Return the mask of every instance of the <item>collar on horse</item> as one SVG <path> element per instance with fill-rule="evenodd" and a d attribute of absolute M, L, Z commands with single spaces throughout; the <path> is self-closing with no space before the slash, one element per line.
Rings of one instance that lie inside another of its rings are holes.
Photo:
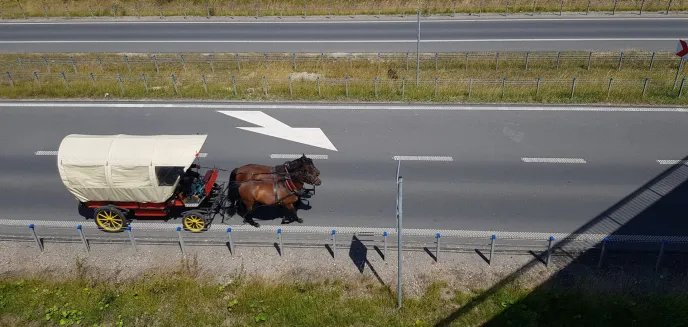
<path fill-rule="evenodd" d="M 275 167 L 272 168 L 273 174 L 273 192 L 275 199 L 275 203 L 278 203 L 285 198 L 293 194 L 300 195 L 296 188 L 295 184 L 294 184 L 290 174 L 286 162 L 283 166 L 285 172 L 285 176 L 279 180 L 275 180 L 274 177 Z M 278 183 L 283 180 L 284 180 L 286 188 L 289 190 L 289 194 L 286 196 L 280 199 L 278 197 L 277 187 Z"/>

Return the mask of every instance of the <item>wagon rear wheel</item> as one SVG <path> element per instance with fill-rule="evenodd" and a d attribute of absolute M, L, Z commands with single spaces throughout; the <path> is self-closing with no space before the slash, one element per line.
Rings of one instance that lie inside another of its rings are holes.
<path fill-rule="evenodd" d="M 108 206 L 97 208 L 94 213 L 94 216 L 97 226 L 103 230 L 110 232 L 117 232 L 122 230 L 126 227 L 127 223 L 124 215 L 122 211 L 114 207 Z"/>
<path fill-rule="evenodd" d="M 208 221 L 202 213 L 197 211 L 191 211 L 184 213 L 183 220 L 184 229 L 193 232 L 201 232 L 208 226 Z"/>

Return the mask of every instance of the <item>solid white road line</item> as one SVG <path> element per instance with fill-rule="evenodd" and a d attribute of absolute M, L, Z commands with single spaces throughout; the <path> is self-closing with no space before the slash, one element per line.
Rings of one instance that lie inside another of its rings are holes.
<path fill-rule="evenodd" d="M 58 153 L 58 151 L 49 151 L 41 150 L 35 152 L 35 155 L 40 156 L 56 156 Z M 207 157 L 208 153 L 199 153 L 199 157 L 203 158 Z"/>
<path fill-rule="evenodd" d="M 193 103 L 157 103 L 139 102 L 111 103 L 83 102 L 0 102 L 0 107 L 36 107 L 53 109 L 58 107 L 65 108 L 187 108 L 225 110 L 229 109 L 254 110 L 407 110 L 412 111 L 416 110 L 451 111 L 553 111 L 594 112 L 661 112 L 684 113 L 688 112 L 688 108 L 684 107 L 615 107 L 593 106 L 505 106 L 492 106 L 448 105 L 444 106 L 419 104 L 409 105 L 389 105 L 373 104 L 369 105 L 325 104 L 254 104 L 250 103 L 242 104 L 215 104 Z"/>
<path fill-rule="evenodd" d="M 270 154 L 270 158 L 275 159 L 295 159 L 299 158 L 304 154 Z M 314 159 L 324 159 L 322 160 L 328 159 L 328 155 L 309 154 L 305 154 L 307 158 Z"/>
<path fill-rule="evenodd" d="M 271 20 L 243 21 L 184 21 L 180 20 L 156 21 L 133 21 L 129 20 L 115 21 L 67 21 L 45 22 L 33 22 L 13 21 L 0 23 L 0 25 L 89 25 L 112 24 L 353 24 L 382 23 L 399 23 L 412 24 L 417 23 L 416 15 L 411 14 L 409 19 L 389 20 L 362 20 L 358 19 L 346 20 L 310 20 L 298 21 L 294 20 L 286 21 Z M 421 23 L 425 24 L 430 23 L 475 22 L 516 22 L 525 21 L 529 22 L 548 21 L 607 21 L 611 20 L 632 21 L 679 20 L 686 20 L 686 17 L 661 17 L 560 17 L 562 18 L 552 17 L 548 18 L 540 17 L 504 18 L 480 18 L 440 19 L 427 19 L 421 18 Z M 234 16 L 237 17 L 248 17 L 246 16 Z"/>
<path fill-rule="evenodd" d="M 522 158 L 522 161 L 528 163 L 568 163 L 566 164 L 573 163 L 578 163 L 583 164 L 587 162 L 583 159 L 579 158 Z"/>
<path fill-rule="evenodd" d="M 396 161 L 453 161 L 453 157 L 447 156 L 395 156 L 392 158 Z"/>
<path fill-rule="evenodd" d="M 657 160 L 658 163 L 662 165 L 669 165 L 684 164 L 688 164 L 688 160 L 669 160 L 663 159 L 665 160 Z"/>
<path fill-rule="evenodd" d="M 42 44 L 65 43 L 240 43 L 244 44 L 249 43 L 264 43 L 268 44 L 279 43 L 289 44 L 287 43 L 416 43 L 418 40 L 314 40 L 203 40 L 193 39 L 191 40 L 15 40 L 6 40 L 0 41 L 0 44 Z M 596 41 L 675 41 L 677 38 L 543 38 L 539 39 L 527 38 L 518 39 L 515 38 L 511 39 L 435 39 L 421 40 L 420 43 L 446 43 L 501 42 L 555 42 Z"/>

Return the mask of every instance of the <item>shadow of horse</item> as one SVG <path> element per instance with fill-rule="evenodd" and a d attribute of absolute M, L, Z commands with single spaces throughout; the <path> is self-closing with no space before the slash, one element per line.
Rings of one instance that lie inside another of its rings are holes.
<path fill-rule="evenodd" d="M 261 203 L 256 203 L 256 206 L 251 213 L 252 218 L 258 220 L 265 221 L 286 218 L 284 217 L 289 217 L 290 213 L 288 209 L 281 205 L 265 205 Z M 230 219 L 237 215 L 243 218 L 246 215 L 247 211 L 243 201 L 237 201 L 237 206 L 230 206 L 227 210 L 226 215 Z M 296 214 L 300 210 L 308 210 L 313 209 L 308 200 L 300 198 L 294 205 L 296 209 Z M 287 220 L 289 224 L 295 222 Z"/>

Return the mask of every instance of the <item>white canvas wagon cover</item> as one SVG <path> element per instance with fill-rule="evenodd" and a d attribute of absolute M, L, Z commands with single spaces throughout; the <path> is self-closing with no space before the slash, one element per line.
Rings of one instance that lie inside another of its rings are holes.
<path fill-rule="evenodd" d="M 71 134 L 63 139 L 58 150 L 57 159 L 59 173 L 64 184 L 71 193 L 81 202 L 94 201 L 115 201 L 149 203 L 162 203 L 169 199 L 173 194 L 181 175 L 188 169 L 195 159 L 208 135 L 156 135 L 150 136 L 117 134 L 119 135 L 93 135 Z"/>

